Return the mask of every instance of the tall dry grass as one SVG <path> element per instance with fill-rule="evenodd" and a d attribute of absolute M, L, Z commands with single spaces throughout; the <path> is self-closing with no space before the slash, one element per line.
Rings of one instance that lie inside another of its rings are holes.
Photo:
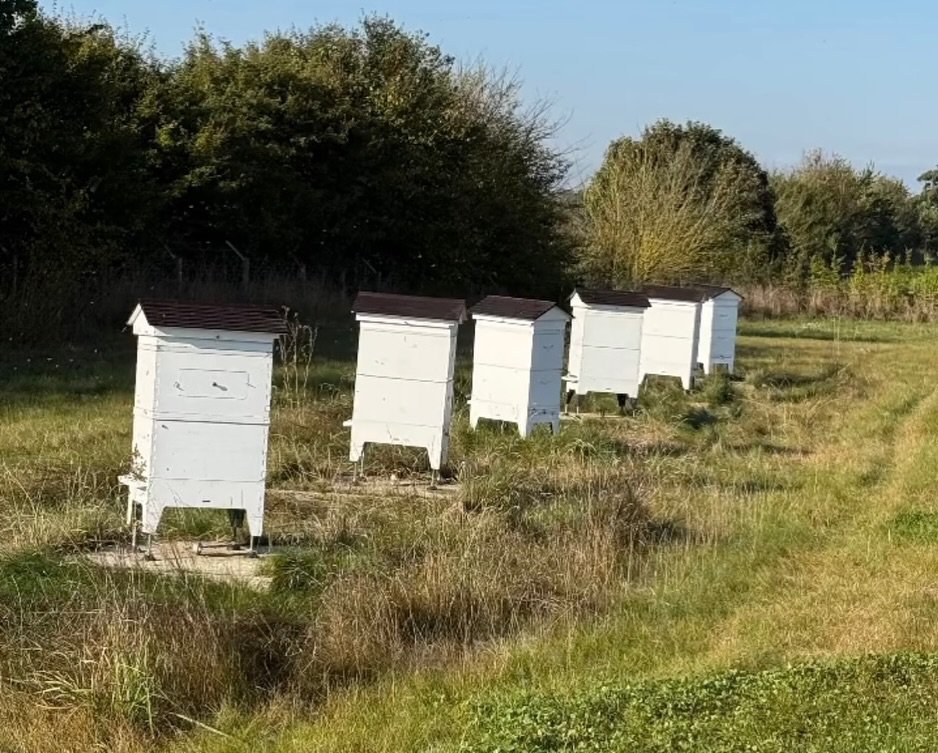
<path fill-rule="evenodd" d="M 938 321 L 938 268 L 930 266 L 889 265 L 888 260 L 879 260 L 875 262 L 861 263 L 850 276 L 843 276 L 838 272 L 816 264 L 809 280 L 802 284 L 769 283 L 740 286 L 739 291 L 744 297 L 743 310 L 745 315 L 760 318 L 788 317 L 801 315 L 815 317 L 833 316 L 863 319 L 926 322 Z"/>

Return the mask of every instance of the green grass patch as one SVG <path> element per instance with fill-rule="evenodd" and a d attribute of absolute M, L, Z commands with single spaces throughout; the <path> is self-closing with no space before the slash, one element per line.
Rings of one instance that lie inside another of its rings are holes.
<path fill-rule="evenodd" d="M 583 753 L 596 751 L 658 753 L 681 751 L 784 753 L 795 750 L 851 753 L 858 751 L 933 751 L 938 744 L 938 727 L 935 723 L 935 698 L 938 691 L 938 656 L 919 654 L 903 654 L 830 662 L 806 663 L 757 672 L 733 670 L 707 676 L 604 685 L 560 694 L 498 693 L 474 705 L 466 741 L 457 748 L 464 753 Z"/>
<path fill-rule="evenodd" d="M 930 511 L 918 510 L 907 510 L 899 513 L 891 520 L 888 529 L 895 538 L 901 540 L 928 543 L 938 542 L 938 513 Z"/>

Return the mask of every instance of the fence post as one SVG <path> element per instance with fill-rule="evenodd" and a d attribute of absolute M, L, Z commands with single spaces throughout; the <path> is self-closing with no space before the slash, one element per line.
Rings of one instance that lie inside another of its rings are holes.
<path fill-rule="evenodd" d="M 170 250 L 168 245 L 164 244 L 164 248 L 167 254 L 175 263 L 177 283 L 177 292 L 181 294 L 184 284 L 183 259 Z"/>
<path fill-rule="evenodd" d="M 11 271 L 11 290 L 10 288 L 11 297 L 15 297 L 17 292 L 18 280 L 18 259 L 16 255 L 10 256 L 12 268 Z M 5 255 L 9 254 L 9 252 L 5 245 L 0 244 L 0 250 Z"/>
<path fill-rule="evenodd" d="M 302 282 L 307 282 L 307 270 L 306 266 L 298 257 L 294 251 L 289 254 L 294 262 L 297 266 L 300 278 Z"/>
<path fill-rule="evenodd" d="M 241 260 L 242 266 L 242 279 L 241 281 L 242 287 L 245 291 L 249 287 L 250 279 L 250 259 L 236 248 L 230 241 L 226 240 L 225 243 L 237 256 Z"/>

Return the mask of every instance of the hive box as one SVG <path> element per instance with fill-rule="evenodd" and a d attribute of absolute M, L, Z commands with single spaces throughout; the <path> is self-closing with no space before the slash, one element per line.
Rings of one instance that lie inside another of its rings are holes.
<path fill-rule="evenodd" d="M 470 403 L 470 424 L 474 429 L 482 418 L 516 423 L 522 437 L 527 436 L 536 424 L 547 423 L 557 433 L 561 406 L 561 383 L 566 327 L 571 316 L 552 302 L 490 295 L 472 309 L 475 331 L 473 354 L 472 389 Z"/>
<path fill-rule="evenodd" d="M 351 428 L 350 458 L 353 462 L 362 460 L 366 444 L 372 443 L 422 447 L 427 450 L 431 468 L 437 472 L 446 461 L 448 451 L 453 398 L 453 381 L 457 331 L 466 314 L 465 303 L 461 300 L 360 292 L 352 308 L 360 325 L 360 332 L 352 418 L 344 424 Z"/>
<path fill-rule="evenodd" d="M 705 374 L 710 374 L 716 367 L 725 366 L 729 373 L 734 373 L 738 312 L 742 297 L 733 290 L 723 287 L 699 286 L 708 294 L 701 306 L 701 318 L 697 361 L 702 367 Z"/>
<path fill-rule="evenodd" d="M 175 507 L 244 510 L 251 537 L 259 536 L 263 530 L 266 459 L 270 410 L 273 341 L 284 332 L 284 322 L 277 309 L 144 300 L 135 308 L 128 322 L 138 339 L 134 411 L 132 472 L 119 480 L 128 487 L 128 523 L 134 523 L 137 505 L 141 507 L 141 531 L 155 534 L 164 508 Z"/>
<path fill-rule="evenodd" d="M 569 301 L 573 316 L 565 380 L 570 392 L 581 395 L 591 392 L 599 392 L 636 397 L 640 384 L 640 356 L 645 313 L 650 305 L 648 299 L 644 294 L 628 291 L 613 291 L 578 289 L 571 296 Z"/>
<path fill-rule="evenodd" d="M 642 288 L 651 305 L 646 311 L 642 335 L 641 354 L 641 380 L 650 375 L 672 376 L 680 379 L 685 390 L 692 389 L 694 373 L 697 365 L 698 340 L 701 317 L 701 305 L 708 295 L 701 287 L 681 287 L 653 285 Z"/>

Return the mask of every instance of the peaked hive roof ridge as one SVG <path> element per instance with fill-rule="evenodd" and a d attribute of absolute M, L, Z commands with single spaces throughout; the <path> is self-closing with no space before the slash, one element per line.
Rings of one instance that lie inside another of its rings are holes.
<path fill-rule="evenodd" d="M 406 318 L 419 318 L 459 322 L 465 318 L 466 310 L 465 301 L 460 299 L 441 298 L 360 291 L 357 296 L 353 305 L 353 313 L 379 315 Z"/>
<path fill-rule="evenodd" d="M 471 308 L 471 312 L 475 315 L 484 315 L 535 321 L 553 309 L 560 307 L 555 303 L 547 300 L 531 299 L 494 295 L 489 295 Z"/>
<path fill-rule="evenodd" d="M 664 285 L 650 284 L 642 287 L 642 291 L 646 293 L 648 297 L 669 300 L 693 302 L 704 302 L 727 292 L 732 292 L 736 296 L 740 295 L 728 287 L 703 284 L 681 285 Z"/>
<path fill-rule="evenodd" d="M 282 334 L 286 332 L 286 325 L 282 312 L 275 306 L 231 304 L 216 304 L 200 302 L 149 298 L 144 298 L 139 301 L 138 306 L 149 324 L 156 327 L 201 329 Z"/>
<path fill-rule="evenodd" d="M 589 305 L 604 305 L 625 307 L 648 308 L 650 304 L 648 298 L 643 292 L 633 291 L 605 290 L 589 288 L 576 288 L 571 298 L 576 295 L 585 303 Z"/>

